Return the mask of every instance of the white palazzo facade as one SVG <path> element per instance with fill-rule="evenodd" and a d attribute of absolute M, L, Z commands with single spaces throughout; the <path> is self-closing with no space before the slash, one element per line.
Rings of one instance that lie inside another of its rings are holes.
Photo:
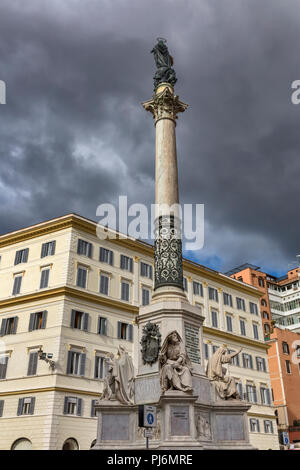
<path fill-rule="evenodd" d="M 56 449 L 90 449 L 96 437 L 97 419 L 94 412 L 94 402 L 102 391 L 104 374 L 103 359 L 108 352 L 116 353 L 119 343 L 132 355 L 137 328 L 135 321 L 140 305 L 146 305 L 151 299 L 153 280 L 153 247 L 137 240 L 122 238 L 102 240 L 97 237 L 96 223 L 75 214 L 71 214 L 0 236 L 0 450 L 31 449 L 37 450 Z M 206 361 L 216 348 L 225 343 L 231 349 L 244 348 L 233 364 L 229 365 L 230 374 L 236 378 L 241 395 L 252 404 L 248 413 L 251 444 L 260 449 L 279 449 L 267 358 L 267 345 L 264 341 L 259 306 L 260 294 L 257 289 L 185 259 L 183 263 L 186 295 L 192 304 L 199 306 L 199 312 L 204 316 L 202 361 Z M 53 370 L 47 361 L 39 358 L 40 350 L 55 363 Z"/>

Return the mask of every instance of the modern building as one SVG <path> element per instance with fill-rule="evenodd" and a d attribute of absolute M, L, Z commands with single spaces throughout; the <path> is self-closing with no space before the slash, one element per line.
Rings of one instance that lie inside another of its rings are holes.
<path fill-rule="evenodd" d="M 260 306 L 265 338 L 270 346 L 268 353 L 268 359 L 274 404 L 276 412 L 280 440 L 283 444 L 283 432 L 289 433 L 289 438 L 291 443 L 300 441 L 300 318 L 300 268 L 291 269 L 283 277 L 276 277 L 261 271 L 259 267 L 248 264 L 244 264 L 226 273 L 233 278 L 256 287 L 264 293 L 260 301 Z"/>
<path fill-rule="evenodd" d="M 94 410 L 94 405 L 101 392 L 105 373 L 104 360 L 106 353 L 116 353 L 120 343 L 132 355 L 137 328 L 135 321 L 140 305 L 150 303 L 153 281 L 153 247 L 146 243 L 111 232 L 115 239 L 103 239 L 103 229 L 94 222 L 73 213 L 0 236 L 0 335 L 0 449 L 89 449 L 95 440 L 97 421 Z M 248 412 L 251 444 L 260 449 L 279 449 L 276 420 L 271 394 L 271 387 L 267 359 L 268 346 L 264 340 L 259 305 L 261 293 L 257 288 L 185 259 L 183 263 L 185 292 L 189 300 L 205 317 L 203 330 L 204 346 L 200 354 L 204 361 L 223 343 L 230 349 L 244 348 L 229 367 L 238 384 L 240 394 L 253 405 Z"/>

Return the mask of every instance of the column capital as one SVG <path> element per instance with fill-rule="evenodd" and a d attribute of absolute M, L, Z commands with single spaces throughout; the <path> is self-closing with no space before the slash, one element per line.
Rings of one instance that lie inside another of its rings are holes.
<path fill-rule="evenodd" d="M 183 112 L 187 109 L 188 105 L 180 101 L 178 96 L 174 94 L 173 87 L 169 84 L 163 84 L 159 86 L 156 92 L 153 96 L 151 100 L 146 101 L 142 103 L 142 105 L 146 111 L 150 111 L 152 114 L 156 124 L 158 120 L 163 119 L 169 119 L 176 122 L 178 112 Z"/>

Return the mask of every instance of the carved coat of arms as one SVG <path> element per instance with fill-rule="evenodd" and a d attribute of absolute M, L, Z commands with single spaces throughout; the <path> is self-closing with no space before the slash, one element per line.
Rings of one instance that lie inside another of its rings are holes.
<path fill-rule="evenodd" d="M 140 343 L 142 347 L 141 351 L 142 355 L 143 363 L 151 365 L 157 361 L 161 345 L 161 336 L 158 325 L 154 324 L 149 321 L 144 327 L 142 331 L 143 335 Z"/>

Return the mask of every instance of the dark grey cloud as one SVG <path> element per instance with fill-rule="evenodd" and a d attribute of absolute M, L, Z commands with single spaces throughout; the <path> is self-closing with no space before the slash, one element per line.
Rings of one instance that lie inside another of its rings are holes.
<path fill-rule="evenodd" d="M 140 102 L 151 97 L 154 66 L 150 51 L 157 36 L 167 37 L 178 78 L 176 93 L 191 106 L 179 119 L 177 130 L 181 202 L 205 204 L 205 242 L 203 250 L 186 253 L 189 257 L 223 271 L 248 260 L 271 272 L 281 272 L 291 267 L 298 252 L 298 233 L 300 225 L 297 215 L 297 203 L 299 198 L 300 148 L 299 118 L 300 108 L 291 104 L 291 82 L 300 78 L 300 61 L 297 45 L 300 39 L 298 0 L 168 0 L 140 1 L 71 0 L 61 1 L 27 0 L 26 5 L 20 0 L 2 0 L 0 7 L 0 78 L 7 82 L 7 104 L 0 107 L 0 203 L 0 233 L 73 211 L 95 220 L 98 203 L 117 201 L 119 195 L 128 194 L 130 202 L 151 203 L 154 197 L 154 130 L 151 116 L 142 109 Z"/>

